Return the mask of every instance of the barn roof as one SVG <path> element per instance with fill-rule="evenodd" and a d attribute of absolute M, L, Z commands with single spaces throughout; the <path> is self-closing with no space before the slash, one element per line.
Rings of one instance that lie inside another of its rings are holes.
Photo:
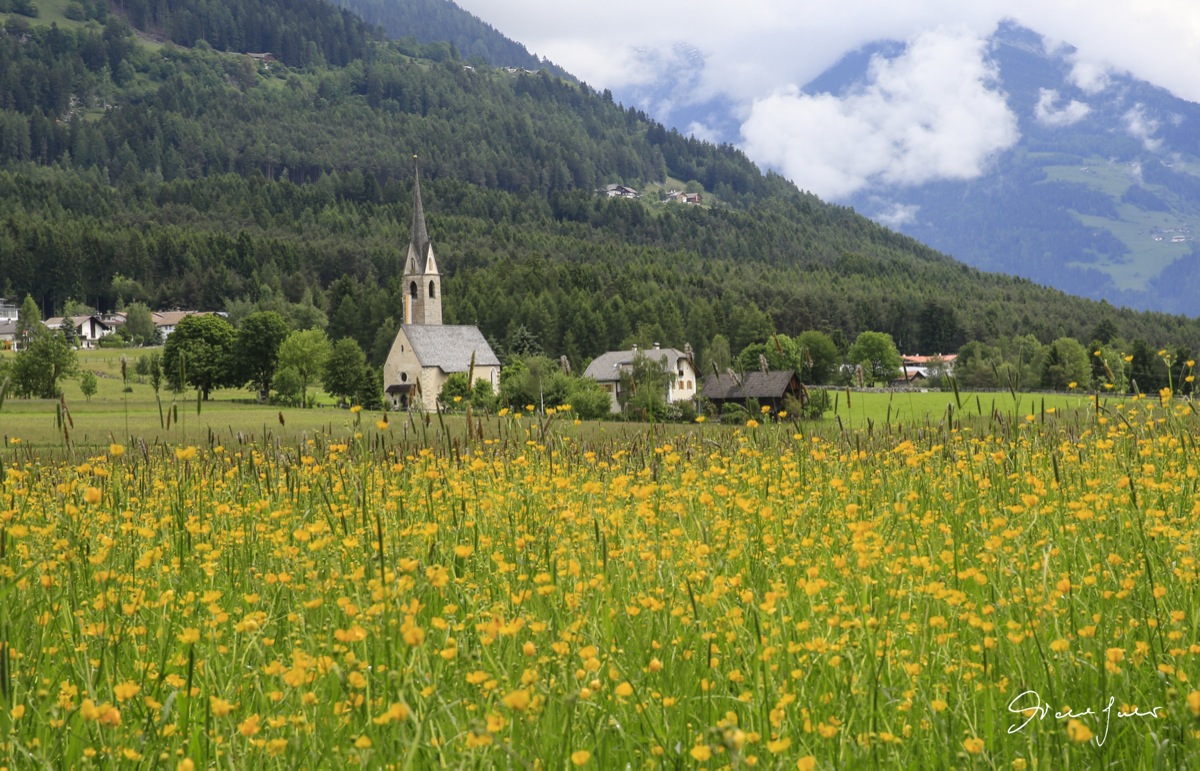
<path fill-rule="evenodd" d="M 780 399 L 787 393 L 796 374 L 791 370 L 773 370 L 765 373 L 760 371 L 749 372 L 739 378 L 731 373 L 709 375 L 702 387 L 700 396 L 713 401 L 751 399 Z"/>

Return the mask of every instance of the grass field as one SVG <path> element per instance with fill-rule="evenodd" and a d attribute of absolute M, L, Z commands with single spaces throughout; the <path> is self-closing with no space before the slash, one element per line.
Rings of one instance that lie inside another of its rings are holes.
<path fill-rule="evenodd" d="M 291 444 L 317 433 L 336 433 L 355 421 L 348 411 L 333 408 L 333 400 L 317 390 L 319 409 L 304 410 L 256 404 L 253 392 L 237 389 L 216 391 L 210 401 L 197 405 L 194 390 L 178 395 L 162 390 L 157 401 L 151 384 L 139 382 L 134 372 L 136 358 L 148 352 L 105 349 L 80 352 L 79 365 L 98 374 L 98 393 L 89 400 L 84 399 L 77 380 L 67 381 L 64 388 L 70 419 L 65 430 L 59 417 L 60 401 L 7 399 L 0 411 L 0 436 L 7 442 L 14 436 L 30 448 L 65 448 L 68 443 L 83 452 L 116 443 L 232 443 L 256 436 Z M 961 394 L 958 401 L 951 392 L 867 392 L 839 390 L 832 392 L 833 408 L 822 421 L 805 425 L 803 431 L 829 435 L 838 431 L 908 425 L 934 426 L 952 418 L 975 417 L 988 424 L 996 414 L 1013 419 L 1088 408 L 1093 398 L 1085 394 L 1019 394 L 1015 398 L 1007 392 Z M 463 415 L 447 415 L 433 427 L 431 416 L 392 416 L 404 437 L 448 435 L 465 433 Z M 646 432 L 647 425 L 606 422 L 584 424 L 578 431 L 597 439 L 623 439 Z M 717 425 L 699 426 L 674 424 L 662 429 L 672 434 L 728 431 Z M 495 436 L 501 421 L 494 415 L 475 416 L 482 429 Z M 121 355 L 127 356 L 127 382 L 121 379 Z M 382 413 L 371 416 L 367 428 L 383 417 Z M 1113 406 L 1122 400 L 1109 398 L 1102 403 Z M 122 392 L 126 382 L 133 391 Z"/>
<path fill-rule="evenodd" d="M 1200 610 L 1198 419 L 1190 405 L 1153 398 L 1091 410 L 1019 411 L 977 427 L 965 411 L 936 424 L 898 423 L 818 434 L 771 422 L 733 427 L 708 424 L 599 436 L 570 420 L 523 414 L 492 417 L 483 437 L 460 422 L 452 442 L 403 440 L 400 425 L 346 412 L 348 424 L 285 443 L 108 445 L 70 459 L 10 443 L 0 453 L 0 765 L 15 767 L 437 767 L 1096 768 L 1185 768 L 1200 765 Z"/>

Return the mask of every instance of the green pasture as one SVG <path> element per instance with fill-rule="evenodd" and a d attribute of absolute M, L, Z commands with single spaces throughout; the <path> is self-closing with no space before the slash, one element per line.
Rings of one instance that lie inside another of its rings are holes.
<path fill-rule="evenodd" d="M 318 408 L 304 409 L 257 404 L 254 393 L 243 389 L 217 390 L 208 402 L 199 401 L 194 390 L 177 395 L 164 388 L 156 397 L 152 386 L 134 375 L 135 360 L 147 349 L 80 351 L 79 366 L 98 374 L 98 394 L 85 400 L 77 378 L 66 381 L 63 400 L 6 399 L 0 411 L 0 439 L 6 444 L 52 451 L 69 447 L 81 452 L 107 448 L 111 443 L 222 444 L 279 442 L 292 445 L 314 435 L 386 437 L 388 441 L 420 444 L 467 440 L 465 415 L 390 414 L 376 413 L 355 413 L 339 408 L 317 388 Z M 998 416 L 1007 421 L 1064 417 L 1096 406 L 1093 394 L 1012 394 L 1008 392 L 960 393 L 933 391 L 852 391 L 831 389 L 832 408 L 821 421 L 793 424 L 801 432 L 826 435 L 853 429 L 878 431 L 940 425 L 950 421 L 992 422 Z M 568 415 L 521 414 L 526 425 L 591 442 L 625 441 L 648 431 L 667 436 L 687 433 L 722 434 L 730 428 L 713 419 L 700 424 L 650 424 L 613 421 L 577 422 Z M 490 438 L 502 437 L 509 422 L 494 415 L 473 415 L 472 432 Z M 739 426 L 752 419 L 767 425 L 779 418 L 760 412 L 735 420 Z M 125 355 L 128 380 L 121 380 L 121 355 Z M 1120 402 L 1121 397 L 1108 397 L 1103 404 Z"/>
<path fill-rule="evenodd" d="M 1190 252 L 1194 242 L 1173 243 L 1153 240 L 1153 234 L 1185 226 L 1197 229 L 1200 222 L 1192 219 L 1181 219 L 1174 213 L 1145 211 L 1130 205 L 1118 204 L 1119 219 L 1075 214 L 1084 225 L 1109 231 L 1128 247 L 1129 253 L 1119 260 L 1102 259 L 1092 263 L 1072 263 L 1077 267 L 1091 268 L 1109 275 L 1116 286 L 1125 289 L 1142 289 L 1166 267 Z M 1091 159 L 1084 164 L 1068 166 L 1045 166 L 1047 181 L 1062 182 L 1087 186 L 1120 201 L 1121 197 L 1134 182 L 1133 172 L 1128 164 L 1112 163 L 1104 159 Z M 1173 197 L 1169 191 L 1156 187 L 1155 192 L 1167 198 Z"/>

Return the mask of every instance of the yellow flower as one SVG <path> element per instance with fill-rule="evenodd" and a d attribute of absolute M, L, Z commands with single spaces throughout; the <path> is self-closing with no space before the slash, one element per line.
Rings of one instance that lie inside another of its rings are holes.
<path fill-rule="evenodd" d="M 701 423 L 705 422 L 706 418 L 704 415 L 700 415 L 695 418 L 695 422 L 697 423 Z"/>
<path fill-rule="evenodd" d="M 778 754 L 787 750 L 791 745 L 791 741 L 790 737 L 785 737 L 780 739 L 767 742 L 767 750 L 774 754 Z"/>
<path fill-rule="evenodd" d="M 119 684 L 114 687 L 114 694 L 118 701 L 125 701 L 136 695 L 140 690 L 140 686 L 132 682 L 127 681 Z"/>
<path fill-rule="evenodd" d="M 96 505 L 101 501 L 102 494 L 100 489 L 93 487 L 86 487 L 84 494 L 84 500 L 90 505 Z"/>
<path fill-rule="evenodd" d="M 1076 389 L 1078 384 L 1074 381 L 1073 381 L 1068 384 L 1068 388 L 1072 390 Z"/>
<path fill-rule="evenodd" d="M 176 459 L 182 461 L 189 461 L 195 458 L 197 453 L 197 448 L 194 446 L 189 446 L 185 448 L 176 448 L 175 453 Z"/>
<path fill-rule="evenodd" d="M 531 701 L 531 696 L 528 690 L 522 689 L 518 689 L 505 696 L 502 700 L 504 705 L 516 711 L 523 711 L 528 708 Z"/>
<path fill-rule="evenodd" d="M 760 424 L 754 419 L 749 419 L 746 423 L 746 427 L 751 428 L 757 428 Z"/>
<path fill-rule="evenodd" d="M 361 405 L 353 405 L 350 409 L 351 414 L 356 414 L 360 413 L 363 409 Z"/>
<path fill-rule="evenodd" d="M 814 755 L 807 755 L 798 759 L 796 765 L 797 771 L 813 771 L 816 767 L 816 761 Z"/>
<path fill-rule="evenodd" d="M 571 754 L 570 758 L 573 765 L 578 766 L 585 765 L 589 760 L 591 756 L 590 752 L 586 750 L 577 750 Z"/>
<path fill-rule="evenodd" d="M 25 705 L 19 704 L 10 709 L 10 717 L 14 720 L 18 720 L 22 718 L 25 713 L 26 709 Z"/>
<path fill-rule="evenodd" d="M 771 409 L 770 405 L 763 405 L 760 409 L 760 413 L 765 414 L 769 413 Z"/>
<path fill-rule="evenodd" d="M 257 734 L 260 729 L 259 722 L 261 718 L 256 714 L 250 716 L 239 724 L 238 730 L 241 735 L 248 738 Z"/>
<path fill-rule="evenodd" d="M 200 638 L 200 630 L 196 628 L 190 627 L 184 629 L 177 637 L 180 642 L 186 645 L 196 643 Z"/>
<path fill-rule="evenodd" d="M 379 431 L 383 431 L 389 429 L 389 424 L 387 420 L 383 419 L 377 421 L 376 426 Z"/>
<path fill-rule="evenodd" d="M 963 745 L 967 752 L 974 754 L 980 754 L 984 748 L 984 740 L 976 737 L 965 739 Z"/>
<path fill-rule="evenodd" d="M 120 444 L 114 443 L 109 446 L 109 452 L 112 457 L 118 457 L 124 454 L 126 448 Z"/>
<path fill-rule="evenodd" d="M 215 696 L 210 696 L 210 709 L 213 715 L 217 717 L 222 717 L 226 716 L 232 712 L 235 706 L 233 703 Z"/>
<path fill-rule="evenodd" d="M 368 749 L 372 746 L 372 742 L 370 738 L 366 735 L 362 735 L 355 741 L 354 746 L 359 749 Z"/>
<path fill-rule="evenodd" d="M 711 758 L 712 753 L 710 747 L 706 744 L 693 746 L 689 754 L 696 760 L 702 762 Z"/>
<path fill-rule="evenodd" d="M 1079 743 L 1085 743 L 1091 740 L 1094 735 L 1090 728 L 1082 722 L 1077 719 L 1071 719 L 1068 724 L 1067 731 L 1069 738 L 1073 741 Z"/>
<path fill-rule="evenodd" d="M 623 682 L 614 689 L 617 696 L 626 697 L 633 695 L 633 686 L 628 682 Z"/>

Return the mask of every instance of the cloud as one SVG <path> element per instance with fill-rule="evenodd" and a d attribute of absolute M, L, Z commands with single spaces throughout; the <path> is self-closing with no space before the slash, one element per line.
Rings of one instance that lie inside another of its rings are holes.
<path fill-rule="evenodd" d="M 607 0 L 601 3 L 563 2 L 559 0 L 458 0 L 458 4 L 534 50 L 562 65 L 597 88 L 616 88 L 648 77 L 629 54 L 637 48 L 669 51 L 682 40 L 702 51 L 708 63 L 697 89 L 698 98 L 722 93 L 746 103 L 787 85 L 807 83 L 847 52 L 878 39 L 902 40 L 940 24 L 963 24 L 979 34 L 988 34 L 1001 19 L 1010 18 L 1048 37 L 1074 46 L 1078 51 L 1074 76 L 1081 87 L 1100 88 L 1108 71 L 1128 71 L 1188 99 L 1200 102 L 1200 79 L 1194 78 L 1195 63 L 1200 56 L 1200 3 L 1177 0 L 975 0 L 845 0 L 836 4 L 811 0 L 745 0 L 733 6 L 725 0 L 692 0 L 686 4 L 632 0 Z"/>
<path fill-rule="evenodd" d="M 1159 125 L 1158 121 L 1147 115 L 1143 104 L 1138 103 L 1128 111 L 1122 117 L 1127 133 L 1132 137 L 1141 141 L 1145 149 L 1150 152 L 1157 151 L 1161 146 L 1162 140 L 1154 136 L 1157 132 Z"/>
<path fill-rule="evenodd" d="M 781 170 L 799 186 L 826 198 L 841 199 L 873 183 L 916 185 L 939 179 L 971 179 L 983 173 L 991 157 L 1018 141 L 1017 119 L 996 87 L 996 71 L 984 58 L 985 41 L 965 28 L 940 29 L 915 35 L 901 56 L 893 60 L 876 57 L 870 64 L 867 85 L 843 97 L 805 94 L 789 86 L 754 102 L 749 117 L 742 127 L 744 150 L 753 158 Z"/>
<path fill-rule="evenodd" d="M 1101 62 L 1085 60 L 1077 55 L 1072 58 L 1072 69 L 1068 77 L 1071 83 L 1089 95 L 1095 95 L 1107 89 L 1110 83 L 1108 66 Z"/>
<path fill-rule="evenodd" d="M 894 229 L 915 222 L 920 209 L 920 205 L 907 205 L 896 202 L 889 205 L 880 212 L 874 215 L 874 219 L 885 226 Z"/>
<path fill-rule="evenodd" d="M 1039 100 L 1035 108 L 1035 118 L 1037 122 L 1050 127 L 1065 127 L 1077 123 L 1089 114 L 1091 109 L 1087 104 L 1074 100 L 1060 108 L 1056 106 L 1059 100 L 1059 94 L 1056 90 L 1042 88 L 1039 93 Z"/>

